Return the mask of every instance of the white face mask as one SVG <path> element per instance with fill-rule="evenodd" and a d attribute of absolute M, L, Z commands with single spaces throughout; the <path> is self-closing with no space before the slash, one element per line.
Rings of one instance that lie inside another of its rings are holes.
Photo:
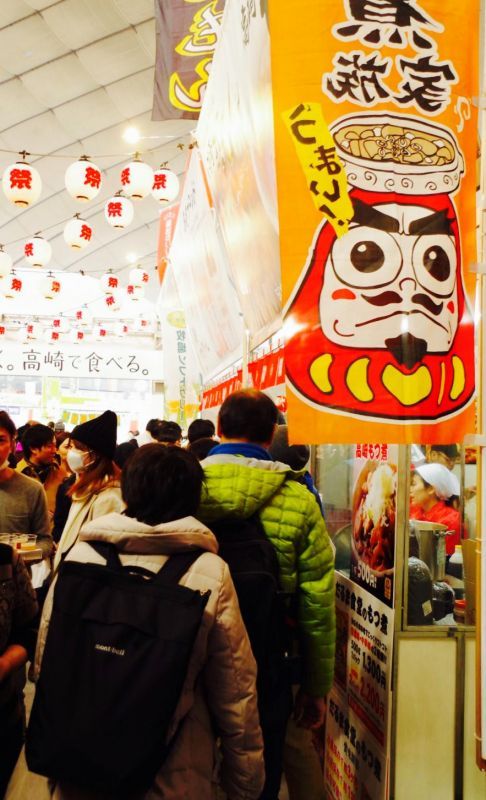
<path fill-rule="evenodd" d="M 70 468 L 73 472 L 78 473 L 86 470 L 93 462 L 89 459 L 91 455 L 87 452 L 81 451 L 75 448 L 72 448 L 67 451 L 67 462 Z"/>

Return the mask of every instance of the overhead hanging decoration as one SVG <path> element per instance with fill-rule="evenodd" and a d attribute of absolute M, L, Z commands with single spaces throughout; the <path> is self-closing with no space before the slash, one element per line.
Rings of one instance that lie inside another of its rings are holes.
<path fill-rule="evenodd" d="M 119 296 L 117 290 L 113 290 L 105 296 L 105 304 L 107 308 L 111 311 L 118 311 L 120 307 L 120 301 Z"/>
<path fill-rule="evenodd" d="M 37 234 L 27 241 L 24 246 L 24 253 L 25 259 L 32 267 L 42 267 L 48 264 L 52 256 L 52 248 L 48 240 Z"/>
<path fill-rule="evenodd" d="M 67 222 L 64 229 L 64 240 L 72 249 L 83 249 L 88 245 L 91 240 L 93 231 L 91 226 L 84 220 L 79 217 L 79 214 L 75 214 L 73 219 Z"/>
<path fill-rule="evenodd" d="M 53 273 L 49 272 L 47 276 L 43 280 L 41 284 L 41 291 L 44 298 L 48 300 L 52 300 L 58 297 L 61 291 L 62 286 L 60 281 Z"/>
<path fill-rule="evenodd" d="M 145 291 L 144 286 L 135 286 L 131 283 L 126 287 L 127 294 L 130 300 L 134 301 L 138 301 L 144 298 Z"/>
<path fill-rule="evenodd" d="M 12 299 L 19 296 L 22 290 L 23 284 L 21 278 L 16 273 L 14 269 L 0 281 L 0 289 L 6 299 Z"/>
<path fill-rule="evenodd" d="M 112 227 L 119 228 L 124 228 L 131 224 L 134 214 L 134 208 L 132 202 L 126 197 L 122 196 L 120 192 L 118 192 L 106 202 L 104 208 L 105 218 Z"/>
<path fill-rule="evenodd" d="M 90 311 L 86 305 L 74 311 L 74 320 L 77 325 L 88 326 L 92 324 L 92 315 Z"/>
<path fill-rule="evenodd" d="M 151 192 L 153 197 L 161 204 L 172 202 L 179 195 L 180 184 L 178 176 L 164 164 L 158 169 L 154 171 L 154 178 Z"/>
<path fill-rule="evenodd" d="M 68 337 L 69 341 L 74 344 L 76 343 L 80 343 L 84 340 L 85 336 L 85 332 L 78 328 L 74 328 L 69 331 Z"/>
<path fill-rule="evenodd" d="M 138 154 L 135 154 L 134 160 L 124 167 L 121 173 L 120 178 L 121 184 L 128 197 L 135 200 L 143 199 L 151 192 L 154 182 L 154 174 L 153 169 L 139 158 Z"/>
<path fill-rule="evenodd" d="M 110 294 L 119 287 L 119 279 L 110 268 L 100 279 L 100 283 L 103 290 L 106 294 Z"/>
<path fill-rule="evenodd" d="M 126 336 L 128 333 L 128 325 L 125 323 L 121 322 L 117 322 L 114 327 L 114 331 L 115 335 L 121 338 Z"/>
<path fill-rule="evenodd" d="M 28 322 L 24 327 L 24 337 L 26 341 L 34 340 L 38 339 L 42 331 L 42 329 L 38 322 Z"/>
<path fill-rule="evenodd" d="M 94 329 L 94 336 L 97 341 L 102 341 L 106 340 L 107 336 L 107 329 L 105 325 L 96 325 Z"/>
<path fill-rule="evenodd" d="M 139 287 L 147 285 L 149 281 L 149 275 L 147 271 L 138 266 L 130 270 L 129 277 L 129 283 L 135 287 Z"/>
<path fill-rule="evenodd" d="M 0 245 L 0 279 L 4 278 L 10 271 L 12 267 L 13 261 L 12 257 L 8 253 L 3 250 L 3 245 Z"/>
<path fill-rule="evenodd" d="M 24 160 L 10 165 L 3 174 L 2 183 L 2 187 L 7 200 L 18 207 L 25 208 L 31 205 L 37 201 L 41 193 L 42 187 L 42 182 L 39 174 L 37 170 L 26 162 L 25 157 L 29 154 L 25 151 L 21 151 Z"/>
<path fill-rule="evenodd" d="M 45 342 L 55 344 L 60 342 L 61 338 L 61 331 L 54 329 L 47 329 L 44 334 Z"/>
<path fill-rule="evenodd" d="M 70 320 L 62 314 L 58 317 L 55 317 L 52 321 L 52 325 L 53 329 L 57 330 L 62 333 L 67 333 L 70 329 Z"/>
<path fill-rule="evenodd" d="M 101 170 L 85 156 L 81 156 L 79 160 L 71 164 L 67 169 L 65 175 L 65 184 L 67 192 L 75 199 L 84 202 L 90 201 L 96 197 L 100 190 L 102 182 L 102 177 Z"/>

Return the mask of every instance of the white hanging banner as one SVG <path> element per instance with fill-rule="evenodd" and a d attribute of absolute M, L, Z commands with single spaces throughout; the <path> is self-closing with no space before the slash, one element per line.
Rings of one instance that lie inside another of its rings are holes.
<path fill-rule="evenodd" d="M 0 342 L 0 375 L 9 375 L 35 377 L 68 377 L 117 379 L 142 379 L 161 380 L 163 375 L 162 352 L 150 349 L 141 349 L 116 346 L 111 341 L 108 348 L 105 344 L 92 343 L 87 348 L 61 342 L 53 346 L 34 341 L 28 344 L 9 341 Z"/>

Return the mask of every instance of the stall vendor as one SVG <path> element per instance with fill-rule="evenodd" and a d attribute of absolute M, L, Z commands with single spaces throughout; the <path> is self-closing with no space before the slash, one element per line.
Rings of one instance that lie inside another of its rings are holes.
<path fill-rule="evenodd" d="M 411 500 L 410 509 L 410 518 L 443 524 L 454 533 L 446 536 L 446 556 L 453 555 L 456 545 L 461 543 L 461 522 L 460 513 L 452 505 L 453 498 L 459 494 L 459 484 L 454 475 L 443 465 L 436 463 L 427 463 L 415 467 L 412 477 L 410 493 Z"/>

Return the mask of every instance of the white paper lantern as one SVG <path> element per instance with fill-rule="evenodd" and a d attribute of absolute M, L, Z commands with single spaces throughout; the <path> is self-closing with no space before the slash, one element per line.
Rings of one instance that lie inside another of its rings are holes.
<path fill-rule="evenodd" d="M 13 261 L 12 257 L 8 253 L 3 250 L 3 246 L 0 245 L 0 279 L 4 278 L 10 271 L 12 267 Z"/>
<path fill-rule="evenodd" d="M 154 171 L 154 178 L 151 192 L 153 196 L 159 203 L 163 204 L 174 201 L 179 193 L 180 185 L 178 176 L 171 170 L 162 167 Z"/>
<path fill-rule="evenodd" d="M 68 337 L 69 341 L 74 344 L 83 342 L 85 336 L 85 332 L 79 328 L 74 328 L 69 331 Z"/>
<path fill-rule="evenodd" d="M 12 271 L 5 276 L 0 282 L 0 289 L 6 299 L 13 299 L 19 296 L 22 291 L 23 285 L 22 280 L 17 275 L 13 269 Z"/>
<path fill-rule="evenodd" d="M 94 329 L 94 335 L 95 339 L 99 341 L 103 341 L 107 339 L 108 333 L 106 326 L 102 325 L 97 325 Z"/>
<path fill-rule="evenodd" d="M 105 295 L 105 305 L 107 309 L 113 312 L 118 311 L 120 307 L 120 299 L 117 291 L 115 290 Z"/>
<path fill-rule="evenodd" d="M 90 201 L 96 197 L 100 190 L 102 182 L 101 170 L 95 164 L 91 162 L 85 157 L 81 157 L 79 160 L 71 164 L 67 169 L 65 175 L 65 181 L 66 189 L 71 196 L 75 199 L 84 202 Z"/>
<path fill-rule="evenodd" d="M 53 318 L 52 323 L 52 328 L 62 333 L 67 333 L 70 329 L 70 320 L 62 315 Z"/>
<path fill-rule="evenodd" d="M 10 203 L 23 208 L 27 207 L 36 202 L 41 194 L 42 184 L 40 176 L 37 170 L 33 167 L 25 162 L 17 162 L 8 167 L 3 174 L 2 183 L 3 191 Z"/>
<path fill-rule="evenodd" d="M 38 339 L 41 333 L 41 326 L 36 322 L 27 322 L 24 327 L 24 337 L 25 341 L 35 340 Z"/>
<path fill-rule="evenodd" d="M 136 267 L 130 271 L 129 276 L 129 284 L 138 287 L 146 286 L 149 281 L 149 275 L 147 271 L 139 267 Z"/>
<path fill-rule="evenodd" d="M 103 290 L 106 294 L 112 294 L 114 290 L 119 289 L 119 278 L 109 269 L 100 279 L 100 283 Z"/>
<path fill-rule="evenodd" d="M 72 249 L 82 249 L 88 245 L 92 236 L 92 228 L 85 220 L 81 219 L 76 215 L 72 220 L 68 221 L 64 229 L 64 240 Z"/>
<path fill-rule="evenodd" d="M 134 321 L 134 329 L 138 332 L 147 334 L 152 332 L 152 328 L 153 326 L 151 321 L 147 319 L 143 318 L 139 318 Z"/>
<path fill-rule="evenodd" d="M 6 333 L 6 328 L 4 325 L 0 325 L 0 338 L 1 338 L 5 337 Z"/>
<path fill-rule="evenodd" d="M 117 322 L 114 327 L 114 332 L 116 336 L 121 337 L 125 337 L 128 333 L 128 326 L 126 323 L 122 322 Z"/>
<path fill-rule="evenodd" d="M 115 195 L 106 202 L 104 208 L 105 218 L 112 227 L 119 228 L 125 228 L 132 222 L 134 214 L 134 208 L 132 202 L 127 198 L 120 195 Z"/>
<path fill-rule="evenodd" d="M 36 235 L 27 241 L 24 246 L 24 253 L 26 261 L 32 266 L 37 267 L 42 267 L 48 264 L 52 256 L 52 248 L 48 240 Z"/>
<path fill-rule="evenodd" d="M 46 342 L 52 344 L 60 344 L 62 338 L 61 335 L 61 331 L 56 329 L 46 329 L 44 336 Z"/>
<path fill-rule="evenodd" d="M 82 307 L 77 309 L 74 313 L 74 320 L 77 326 L 90 326 L 92 323 L 92 315 L 87 306 Z"/>
<path fill-rule="evenodd" d="M 130 300 L 134 301 L 138 301 L 144 298 L 145 290 L 143 286 L 135 286 L 132 284 L 127 285 L 127 294 Z"/>
<path fill-rule="evenodd" d="M 52 300 L 58 298 L 60 294 L 62 286 L 60 280 L 56 276 L 51 273 L 49 273 L 47 277 L 41 281 L 41 291 L 44 298 L 48 300 Z"/>
<path fill-rule="evenodd" d="M 154 173 L 152 168 L 141 160 L 135 159 L 123 168 L 120 176 L 121 184 L 128 197 L 137 200 L 142 199 L 148 195 L 151 191 L 154 183 Z"/>

